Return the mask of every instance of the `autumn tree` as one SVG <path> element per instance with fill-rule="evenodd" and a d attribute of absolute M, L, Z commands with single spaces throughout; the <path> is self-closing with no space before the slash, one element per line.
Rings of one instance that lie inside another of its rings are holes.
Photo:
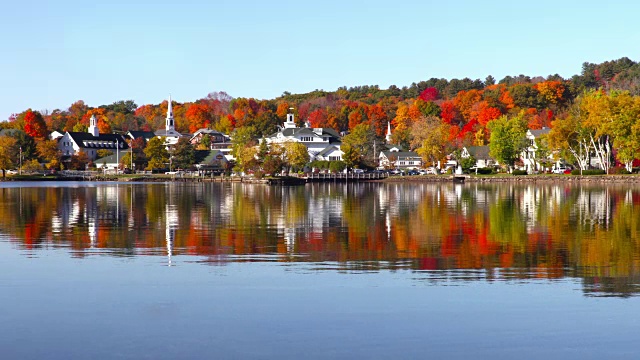
<path fill-rule="evenodd" d="M 87 166 L 90 162 L 89 158 L 85 152 L 81 151 L 71 156 L 68 165 L 68 169 L 73 170 L 86 170 Z"/>
<path fill-rule="evenodd" d="M 148 160 L 148 164 L 147 169 L 151 170 L 156 169 L 165 168 L 167 163 L 169 162 L 169 154 L 166 148 L 165 141 L 165 137 L 154 137 L 149 140 L 145 149 L 144 148 L 144 152 Z"/>
<path fill-rule="evenodd" d="M 38 156 L 41 161 L 46 164 L 47 169 L 59 169 L 61 164 L 60 160 L 61 156 L 61 153 L 58 147 L 57 141 L 53 140 L 42 140 L 44 141 L 39 141 L 36 145 Z"/>
<path fill-rule="evenodd" d="M 374 143 L 376 139 L 375 133 L 372 127 L 368 124 L 360 124 L 353 129 L 349 134 L 343 137 L 341 150 L 346 145 L 351 147 L 357 155 L 361 157 L 361 160 L 368 161 L 372 163 L 375 161 L 375 154 L 373 153 Z"/>
<path fill-rule="evenodd" d="M 233 133 L 232 138 L 232 148 L 231 153 L 236 159 L 236 171 L 243 172 L 253 169 L 258 165 L 256 158 L 257 150 L 255 146 L 257 142 L 256 138 L 257 136 L 255 127 L 250 126 L 237 128 Z"/>
<path fill-rule="evenodd" d="M 202 128 L 207 128 L 211 125 L 212 119 L 213 114 L 209 112 L 209 110 L 205 104 L 193 103 L 188 106 L 185 115 L 186 119 L 189 125 L 189 131 L 193 133 Z"/>
<path fill-rule="evenodd" d="M 412 130 L 413 138 L 411 142 L 411 149 L 417 152 L 422 158 L 425 163 L 435 164 L 446 156 L 448 148 L 449 125 L 443 122 L 438 118 L 434 116 L 421 118 L 413 124 Z"/>
<path fill-rule="evenodd" d="M 300 170 L 308 163 L 310 158 L 307 147 L 303 144 L 299 142 L 288 142 L 284 144 L 284 163 L 292 170 Z"/>
<path fill-rule="evenodd" d="M 24 117 L 24 129 L 25 133 L 35 139 L 42 140 L 46 138 L 47 134 L 47 129 L 46 124 L 43 117 L 39 112 L 28 109 Z"/>
<path fill-rule="evenodd" d="M 561 157 L 577 165 L 581 171 L 587 168 L 591 152 L 591 137 L 590 130 L 584 125 L 580 115 L 579 106 L 574 106 L 568 116 L 562 118 L 558 118 L 552 122 L 552 128 L 547 136 L 547 140 L 550 148 L 558 150 Z"/>
<path fill-rule="evenodd" d="M 2 169 L 2 177 L 5 178 L 7 169 L 11 169 L 15 167 L 16 153 L 16 141 L 14 138 L 7 136 L 0 136 L 0 169 Z"/>

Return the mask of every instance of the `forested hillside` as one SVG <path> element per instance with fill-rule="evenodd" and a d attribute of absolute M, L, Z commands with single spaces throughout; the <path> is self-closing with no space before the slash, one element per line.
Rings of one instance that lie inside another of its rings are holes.
<path fill-rule="evenodd" d="M 172 103 L 178 132 L 189 133 L 206 126 L 230 134 L 235 128 L 251 126 L 252 132 L 256 137 L 271 133 L 284 121 L 286 113 L 293 108 L 299 122 L 309 121 L 313 127 L 330 127 L 340 131 L 347 131 L 362 123 L 370 125 L 379 136 L 383 136 L 389 122 L 393 125 L 395 142 L 410 145 L 412 138 L 412 127 L 422 119 L 429 119 L 432 127 L 435 119 L 445 126 L 449 142 L 457 144 L 486 144 L 490 138 L 487 123 L 504 115 L 522 115 L 530 128 L 550 127 L 554 119 L 567 117 L 569 107 L 579 95 L 591 89 L 628 91 L 634 97 L 640 94 L 640 64 L 625 57 L 599 64 L 583 63 L 581 73 L 568 79 L 555 75 L 531 77 L 526 75 L 508 76 L 499 80 L 489 76 L 485 79 L 441 79 L 433 78 L 401 87 L 393 86 L 383 89 L 376 85 L 345 87 L 332 91 L 317 90 L 306 94 L 292 94 L 285 91 L 280 97 L 273 99 L 235 98 L 223 92 L 214 92 L 200 99 L 185 103 Z M 11 116 L 8 122 L 0 123 L 1 127 L 23 129 L 35 138 L 41 138 L 50 131 L 85 131 L 91 115 L 96 115 L 101 132 L 136 130 L 154 130 L 163 128 L 168 103 L 138 105 L 132 99 L 92 108 L 80 100 L 67 107 L 43 112 L 26 110 Z"/>

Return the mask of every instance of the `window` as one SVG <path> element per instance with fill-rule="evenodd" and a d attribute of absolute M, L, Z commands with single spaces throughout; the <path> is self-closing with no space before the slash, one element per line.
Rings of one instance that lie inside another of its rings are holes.
<path fill-rule="evenodd" d="M 301 137 L 301 141 L 304 142 L 309 142 L 313 141 L 313 137 Z"/>
<path fill-rule="evenodd" d="M 341 156 L 329 156 L 329 161 L 337 161 L 341 160 L 340 157 Z"/>

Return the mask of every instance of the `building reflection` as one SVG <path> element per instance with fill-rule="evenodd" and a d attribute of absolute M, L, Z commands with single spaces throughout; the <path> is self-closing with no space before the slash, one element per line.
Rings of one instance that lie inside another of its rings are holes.
<path fill-rule="evenodd" d="M 640 275 L 640 188 L 609 186 L 482 184 L 389 183 L 313 184 L 297 187 L 267 187 L 244 184 L 107 184 L 73 187 L 0 188 L 0 232 L 24 248 L 69 247 L 78 256 L 91 249 L 111 255 L 165 255 L 169 266 L 174 265 L 174 255 L 184 254 L 243 261 L 243 256 L 264 255 L 280 256 L 278 261 L 308 261 L 337 262 L 346 270 L 408 269 L 424 275 L 430 281 L 440 281 L 428 271 L 439 270 L 449 278 L 520 279 L 577 277 L 581 279 L 585 293 L 624 296 L 637 293 Z"/>

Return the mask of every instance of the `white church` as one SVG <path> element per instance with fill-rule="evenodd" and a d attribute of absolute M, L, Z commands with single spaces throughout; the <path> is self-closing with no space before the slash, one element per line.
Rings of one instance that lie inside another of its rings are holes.
<path fill-rule="evenodd" d="M 175 120 L 173 114 L 172 107 L 172 103 L 171 96 L 169 96 L 168 104 L 167 113 L 165 120 L 165 129 L 156 130 L 154 134 L 158 137 L 165 137 L 165 144 L 170 147 L 176 144 L 181 137 L 191 138 L 191 134 L 182 134 L 175 130 Z"/>

